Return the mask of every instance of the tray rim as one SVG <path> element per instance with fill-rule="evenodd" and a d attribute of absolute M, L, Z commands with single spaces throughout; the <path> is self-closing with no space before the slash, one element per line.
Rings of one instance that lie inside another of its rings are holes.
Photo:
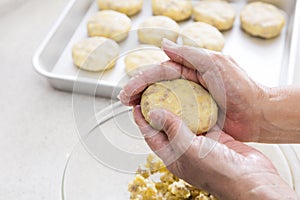
<path fill-rule="evenodd" d="M 116 90 L 112 92 L 110 91 L 104 91 L 102 95 L 98 95 L 101 96 L 107 97 L 109 96 L 114 99 L 118 99 L 118 91 L 121 91 L 122 87 L 118 87 L 107 81 L 90 79 L 81 77 L 78 80 L 75 76 L 63 75 L 56 74 L 46 70 L 43 66 L 40 61 L 40 57 L 45 49 L 47 45 L 58 29 L 67 15 L 70 11 L 77 0 L 70 0 L 63 9 L 59 16 L 50 29 L 34 53 L 32 57 L 32 61 L 33 67 L 37 73 L 47 78 L 50 84 L 55 88 L 59 90 L 74 92 L 74 87 L 75 83 L 80 82 L 85 87 L 101 85 L 105 85 L 109 88 L 113 88 Z M 79 89 L 75 91 L 75 92 L 92 95 L 89 89 L 88 91 L 83 89 Z M 67 86 L 67 89 L 65 86 L 58 84 L 62 82 L 65 82 L 70 85 L 70 84 L 73 86 Z M 93 91 L 97 93 L 98 87 Z M 92 0 L 90 4 L 94 3 Z M 58 81 L 59 83 L 55 82 L 53 81 Z"/>
<path fill-rule="evenodd" d="M 59 79 L 64 77 L 62 76 L 54 75 L 54 74 L 44 69 L 41 64 L 39 60 L 40 57 L 43 51 L 50 40 L 53 36 L 64 19 L 71 9 L 76 0 L 70 0 L 66 5 L 59 16 L 50 29 L 35 52 L 32 58 L 32 63 L 35 70 L 40 74 L 48 78 L 55 78 Z M 67 80 L 71 80 L 71 78 L 67 76 L 64 78 Z"/>
<path fill-rule="evenodd" d="M 297 54 L 299 50 L 300 52 L 299 44 L 300 46 L 300 38 L 299 40 L 300 32 L 300 4 L 299 0 L 296 0 L 295 14 L 294 18 L 292 36 L 291 40 L 291 44 L 290 59 L 288 69 L 287 81 L 286 81 L 288 85 L 292 84 L 294 82 L 295 78 L 294 74 L 297 63 Z"/>
<path fill-rule="evenodd" d="M 55 88 L 61 90 L 67 91 L 74 92 L 74 85 L 75 83 L 79 83 L 85 88 L 93 86 L 104 85 L 108 88 L 115 88 L 115 92 L 105 91 L 100 95 L 97 87 L 92 95 L 102 96 L 105 97 L 117 98 L 117 93 L 116 91 L 120 91 L 122 88 L 114 85 L 110 82 L 102 80 L 95 80 L 88 78 L 82 78 L 78 79 L 73 76 L 56 74 L 49 71 L 44 68 L 47 68 L 43 66 L 40 61 L 40 57 L 45 49 L 47 45 L 56 32 L 71 9 L 77 0 L 70 0 L 66 5 L 59 16 L 50 29 L 50 30 L 42 41 L 33 55 L 32 59 L 32 63 L 34 68 L 37 73 L 47 78 L 50 84 Z M 300 25 L 298 27 L 297 24 L 300 24 L 300 2 L 295 0 L 295 7 L 293 20 L 290 25 L 294 28 L 291 32 L 290 46 L 288 48 L 289 52 L 287 69 L 284 76 L 280 75 L 279 78 L 279 84 L 284 85 L 288 84 L 292 84 L 294 80 L 294 75 L 295 69 L 297 62 L 297 53 L 300 49 L 298 43 L 300 42 L 299 38 L 300 34 Z M 75 91 L 78 93 L 91 94 L 90 90 L 86 91 L 85 89 L 80 89 Z M 63 81 L 67 85 L 62 85 Z M 94 3 L 92 0 L 90 4 Z M 281 71 L 283 71 L 281 66 Z"/>

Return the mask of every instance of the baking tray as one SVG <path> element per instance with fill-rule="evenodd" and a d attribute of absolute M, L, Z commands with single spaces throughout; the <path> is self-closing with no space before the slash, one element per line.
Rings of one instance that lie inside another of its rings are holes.
<path fill-rule="evenodd" d="M 298 40 L 293 44 L 295 49 L 293 52 L 294 55 L 296 59 L 295 60 L 295 66 L 293 70 L 293 71 L 290 72 L 290 76 L 288 84 L 295 84 L 300 85 L 300 47 L 300 40 L 298 36 Z M 300 17 L 294 20 L 297 20 L 297 23 L 294 23 L 298 25 L 298 30 L 295 31 L 295 35 L 296 35 L 300 36 Z M 300 12 L 300 6 L 297 7 L 298 11 L 296 12 Z M 298 4 L 300 4 L 299 2 Z"/>
<path fill-rule="evenodd" d="M 71 46 L 77 41 L 87 37 L 86 24 L 87 18 L 98 11 L 96 1 L 92 0 L 71 0 L 67 5 L 49 33 L 39 47 L 33 57 L 33 64 L 36 71 L 47 78 L 52 86 L 58 89 L 88 94 L 115 98 L 122 87 L 129 78 L 126 74 L 124 69 L 123 58 L 127 52 L 139 46 L 135 30 L 137 26 L 142 19 L 151 15 L 151 0 L 144 0 L 143 11 L 132 18 L 132 30 L 129 35 L 128 39 L 121 43 L 121 55 L 114 69 L 104 73 L 92 73 L 80 71 L 72 64 L 71 51 Z M 295 0 L 264 0 L 264 1 L 273 3 L 286 12 L 286 24 L 280 36 L 270 40 L 266 40 L 252 37 L 242 31 L 240 27 L 239 12 L 248 1 L 243 0 L 231 1 L 237 12 L 237 16 L 233 29 L 223 33 L 226 41 L 223 53 L 231 55 L 248 73 L 253 79 L 267 86 L 274 86 L 288 84 L 292 82 L 294 75 L 296 59 L 296 55 L 298 50 L 300 16 L 299 1 Z M 188 22 L 182 22 L 181 26 Z"/>
<path fill-rule="evenodd" d="M 101 199 L 105 200 L 122 199 L 129 199 L 129 193 L 127 190 L 128 183 L 133 180 L 135 171 L 140 165 L 145 163 L 147 155 L 152 152 L 145 142 L 142 135 L 139 131 L 133 120 L 131 108 L 124 106 L 119 102 L 110 105 L 94 116 L 88 123 L 80 124 L 80 137 L 81 141 L 72 151 L 66 163 L 62 181 L 62 195 L 64 200 L 92 200 Z M 261 144 L 251 143 L 250 145 L 264 153 L 274 164 L 282 178 L 300 195 L 300 162 L 292 148 L 288 145 Z"/>

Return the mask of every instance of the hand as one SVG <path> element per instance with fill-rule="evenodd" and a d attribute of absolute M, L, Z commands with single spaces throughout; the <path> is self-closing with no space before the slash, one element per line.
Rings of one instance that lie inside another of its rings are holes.
<path fill-rule="evenodd" d="M 227 199 L 232 200 L 236 199 L 240 200 L 255 199 L 297 199 L 296 195 L 292 189 L 283 181 L 272 164 L 264 155 L 253 148 L 235 140 L 216 127 L 204 136 L 195 136 L 188 128 L 180 118 L 170 112 L 163 110 L 154 110 L 150 112 L 151 121 L 156 124 L 156 127 L 161 127 L 162 131 L 154 130 L 145 120 L 141 112 L 140 106 L 134 106 L 134 118 L 144 136 L 146 141 L 152 150 L 161 158 L 172 173 L 196 187 L 207 191 L 211 193 L 219 199 L 225 200 Z"/>
<path fill-rule="evenodd" d="M 263 116 L 261 111 L 266 94 L 266 89 L 252 80 L 238 65 L 232 58 L 210 51 L 206 51 L 202 49 L 184 46 L 180 46 L 170 41 L 164 40 L 161 47 L 173 62 L 168 62 L 161 64 L 165 67 L 156 66 L 137 75 L 128 83 L 120 94 L 121 100 L 125 105 L 135 105 L 139 104 L 140 98 L 143 91 L 147 86 L 155 82 L 165 80 L 170 80 L 182 77 L 203 85 L 211 94 L 219 106 L 219 110 L 218 125 L 226 132 L 236 139 L 242 141 L 259 141 L 260 133 L 262 128 L 261 125 Z"/>

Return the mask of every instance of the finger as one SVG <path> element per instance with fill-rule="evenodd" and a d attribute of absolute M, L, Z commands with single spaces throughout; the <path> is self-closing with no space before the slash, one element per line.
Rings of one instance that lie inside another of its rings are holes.
<path fill-rule="evenodd" d="M 223 132 L 222 132 L 220 136 L 220 137 L 219 141 L 230 149 L 234 150 L 235 152 L 244 156 L 246 156 L 252 153 L 258 151 L 253 148 L 241 142 L 234 139 L 234 138 L 227 134 Z"/>
<path fill-rule="evenodd" d="M 139 98 L 140 98 L 141 94 L 144 90 L 146 88 L 150 85 L 156 82 L 158 82 L 164 80 L 171 80 L 176 79 L 181 77 L 181 66 L 177 65 L 172 67 L 166 67 L 168 66 L 163 67 L 159 65 L 153 65 L 153 67 L 145 69 L 139 73 L 130 80 L 129 81 L 120 93 L 120 98 L 121 102 L 125 105 L 132 105 L 134 101 L 135 100 Z"/>
<path fill-rule="evenodd" d="M 206 138 L 209 138 L 216 141 L 220 142 L 219 139 L 220 141 L 220 137 L 222 132 L 220 128 L 218 128 L 220 127 L 216 125 L 210 129 L 205 135 Z"/>
<path fill-rule="evenodd" d="M 236 140 L 232 137 L 224 132 L 217 126 L 216 126 L 210 130 L 208 134 L 206 134 L 206 138 L 209 138 L 220 143 L 225 145 L 226 146 L 230 149 L 234 150 L 235 152 L 245 156 L 255 151 L 254 150 L 252 147 L 251 147 L 241 142 Z"/>
<path fill-rule="evenodd" d="M 133 96 L 127 95 L 127 93 L 123 90 L 121 90 L 118 96 L 118 97 L 120 100 L 122 104 L 129 106 L 134 106 L 139 104 L 140 103 L 141 95 L 142 94 L 131 95 Z"/>
<path fill-rule="evenodd" d="M 208 89 L 222 110 L 226 109 L 226 92 L 233 88 L 237 87 L 237 83 L 244 81 L 239 79 L 245 79 L 245 75 L 242 71 L 236 64 L 232 58 L 223 55 L 219 53 L 198 48 L 183 46 L 179 45 L 167 40 L 163 40 L 162 47 L 171 60 L 178 63 L 193 69 L 197 69 L 199 73 L 198 78 L 200 83 Z M 238 85 L 239 88 L 244 85 Z"/>
<path fill-rule="evenodd" d="M 151 149 L 153 151 L 160 157 L 164 160 L 165 160 L 173 154 L 172 149 L 169 143 L 167 136 L 162 132 L 156 130 L 151 127 L 145 120 L 142 114 L 140 106 L 135 106 L 133 110 L 133 113 L 134 119 L 143 135 L 145 139 L 145 140 Z"/>
<path fill-rule="evenodd" d="M 214 62 L 214 58 L 213 56 L 217 53 L 199 48 L 197 48 L 186 46 L 182 46 L 174 43 L 166 39 L 165 38 L 162 42 L 162 47 L 165 52 L 171 60 L 187 67 L 198 70 L 201 74 L 205 73 L 208 70 L 215 66 Z"/>
<path fill-rule="evenodd" d="M 134 119 L 136 123 L 141 131 L 146 140 L 151 141 L 156 139 L 160 141 L 163 144 L 168 144 L 168 140 L 167 136 L 163 133 L 159 131 L 152 128 L 145 120 L 142 114 L 140 106 L 135 106 L 133 112 Z M 155 147 L 156 144 L 150 146 L 154 147 L 154 150 L 158 149 Z M 157 147 L 161 147 L 162 145 L 157 146 Z"/>
<path fill-rule="evenodd" d="M 183 154 L 190 146 L 193 142 L 194 138 L 196 137 L 185 124 L 181 119 L 174 114 L 168 111 L 160 109 L 155 109 L 151 111 L 150 110 L 149 116 L 152 124 L 156 127 L 161 127 L 161 128 L 166 134 L 171 145 L 176 153 L 176 156 L 179 156 Z"/>
<path fill-rule="evenodd" d="M 161 66 L 177 68 L 181 68 L 181 78 L 185 79 L 198 83 L 197 71 L 193 69 L 190 69 L 186 67 L 182 66 L 182 65 L 175 62 L 168 60 L 170 61 L 166 61 L 162 63 L 161 62 Z"/>
<path fill-rule="evenodd" d="M 205 81 L 201 75 L 199 74 L 197 77 L 197 78 L 199 82 L 204 88 L 208 89 L 207 85 Z"/>
<path fill-rule="evenodd" d="M 156 82 L 167 80 L 172 80 L 180 78 L 187 79 L 199 83 L 197 76 L 197 71 L 186 68 L 179 64 L 169 61 L 170 62 L 165 62 L 160 65 L 154 65 L 153 67 L 146 69 L 142 71 L 131 79 L 119 94 L 120 99 L 123 104 L 130 106 L 138 104 L 141 97 L 142 92 L 150 85 Z"/>

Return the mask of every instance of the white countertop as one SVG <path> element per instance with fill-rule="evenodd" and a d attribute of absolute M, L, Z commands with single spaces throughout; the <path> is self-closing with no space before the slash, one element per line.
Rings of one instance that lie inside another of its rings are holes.
<path fill-rule="evenodd" d="M 31 60 L 35 51 L 53 24 L 68 1 L 69 0 L 5 0 L 0 2 L 0 56 L 1 60 L 0 73 L 0 129 L 0 150 L 1 154 L 0 159 L 0 199 L 19 200 L 54 200 L 61 199 L 61 180 L 67 156 L 78 141 L 76 133 L 72 110 L 72 97 L 71 93 L 58 91 L 52 88 L 48 83 L 46 79 L 35 72 Z M 100 106 L 105 106 L 107 103 L 101 103 Z M 100 98 L 98 102 L 103 102 Z M 86 98 L 83 95 L 82 100 Z"/>
<path fill-rule="evenodd" d="M 1 130 L 0 135 L 0 169 L 1 173 L 0 180 L 0 195 L 1 199 L 18 200 L 24 199 L 36 200 L 40 199 L 51 200 L 61 199 L 61 179 L 66 160 L 68 155 L 78 141 L 72 109 L 72 93 L 57 91 L 50 86 L 45 78 L 37 74 L 33 69 L 31 60 L 34 52 L 49 30 L 51 26 L 59 15 L 68 0 L 5 0 L 0 2 L 0 56 L 1 60 L 0 75 L 0 92 L 1 96 L 0 101 L 0 126 Z M 98 108 L 102 108 L 109 104 L 109 100 L 98 98 Z M 82 102 L 89 97 L 82 96 Z M 300 147 L 298 151 L 300 158 Z"/>

